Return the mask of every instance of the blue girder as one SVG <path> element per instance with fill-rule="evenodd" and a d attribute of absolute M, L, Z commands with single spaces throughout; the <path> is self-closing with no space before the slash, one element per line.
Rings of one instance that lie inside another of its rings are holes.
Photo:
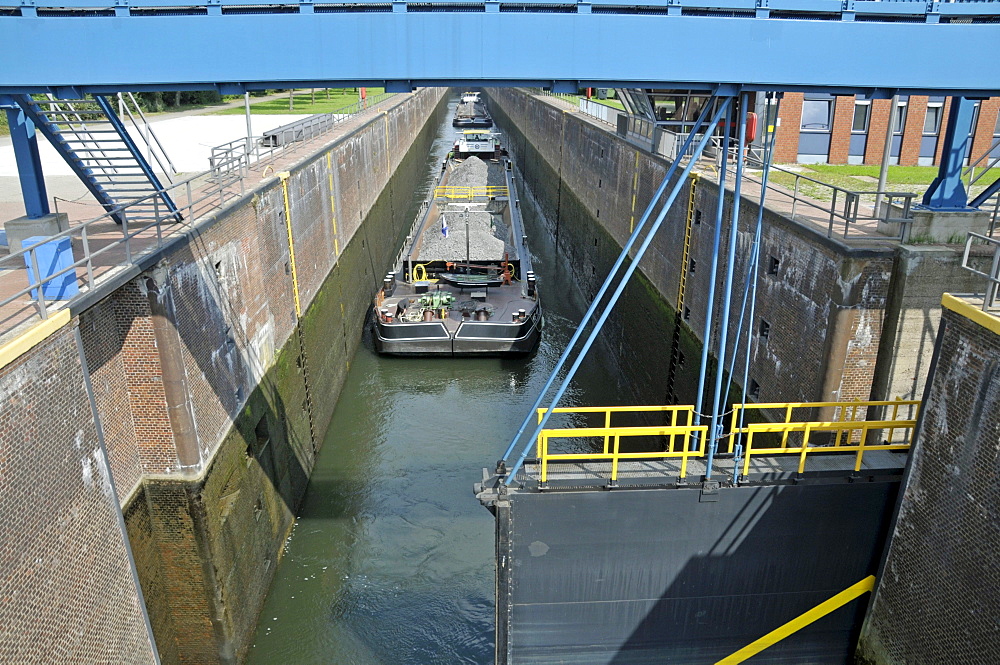
<path fill-rule="evenodd" d="M 982 56 L 1000 42 L 1000 2 L 876 2 L 869 0 L 628 0 L 472 3 L 359 1 L 347 3 L 275 2 L 268 0 L 198 0 L 179 8 L 176 0 L 119 0 L 112 6 L 102 0 L 21 0 L 20 16 L 1 16 L 0 92 L 49 92 L 61 96 L 129 90 L 215 88 L 228 94 L 263 88 L 382 84 L 396 90 L 425 85 L 509 85 L 708 88 L 717 83 L 743 84 L 746 90 L 822 90 L 883 96 L 898 92 L 988 96 L 1000 92 L 1000 69 L 982 66 Z M 42 44 L 90 44 L 89 48 L 73 59 Z M 705 48 L 706 44 L 725 44 L 725 48 Z"/>

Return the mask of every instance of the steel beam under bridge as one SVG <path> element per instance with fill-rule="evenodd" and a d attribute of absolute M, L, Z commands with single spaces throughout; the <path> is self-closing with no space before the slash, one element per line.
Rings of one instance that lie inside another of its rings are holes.
<path fill-rule="evenodd" d="M 92 92 L 215 88 L 226 94 L 273 87 L 332 87 L 338 85 L 385 85 L 392 91 L 427 85 L 539 85 L 575 91 L 577 86 L 703 88 L 717 84 L 742 84 L 750 89 L 817 90 L 885 96 L 897 91 L 986 96 L 1000 94 L 1000 68 L 983 66 L 981 54 L 992 52 L 1000 35 L 1000 2 L 951 3 L 845 0 L 601 0 L 605 4 L 560 0 L 539 5 L 493 1 L 458 5 L 437 0 L 409 4 L 401 1 L 322 4 L 255 0 L 197 0 L 180 8 L 175 0 L 123 0 L 112 6 L 102 0 L 22 0 L 0 19 L 0 93 L 50 92 L 63 96 Z"/>

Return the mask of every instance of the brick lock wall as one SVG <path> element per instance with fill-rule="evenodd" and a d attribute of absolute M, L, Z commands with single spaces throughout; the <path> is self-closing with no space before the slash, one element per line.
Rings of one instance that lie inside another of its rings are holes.
<path fill-rule="evenodd" d="M 104 463 L 72 326 L 66 326 L 0 372 L 0 489 L 3 495 L 3 518 L 0 523 L 0 663 L 132 663 L 146 665 L 152 661 L 151 647 L 114 509 L 113 496 Z"/>
<path fill-rule="evenodd" d="M 908 100 L 899 157 L 899 165 L 906 166 L 917 166 L 923 134 L 923 127 L 925 123 L 928 97 L 918 95 L 911 95 Z"/>
<path fill-rule="evenodd" d="M 779 163 L 797 163 L 798 148 L 801 119 L 802 104 L 804 97 L 803 93 L 793 92 L 786 92 L 781 102 L 780 115 L 780 124 L 776 131 L 774 162 Z"/>
<path fill-rule="evenodd" d="M 848 160 L 855 105 L 855 96 L 835 96 L 832 130 L 828 162 L 832 164 L 846 164 Z"/>
<path fill-rule="evenodd" d="M 1000 635 L 995 622 L 1000 595 L 995 557 L 1000 545 L 995 517 L 1000 509 L 996 461 L 1000 453 L 1000 336 L 961 315 L 945 308 L 937 343 L 939 352 L 930 376 L 920 421 L 888 552 L 859 642 L 858 662 L 868 665 L 901 665 L 905 663 L 992 663 L 1000 646 Z"/>

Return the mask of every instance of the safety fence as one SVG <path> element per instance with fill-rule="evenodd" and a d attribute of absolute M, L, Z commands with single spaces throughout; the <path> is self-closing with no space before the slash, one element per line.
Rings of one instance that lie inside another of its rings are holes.
<path fill-rule="evenodd" d="M 971 232 L 967 236 L 961 265 L 965 269 L 985 279 L 986 285 L 983 295 L 982 310 L 986 312 L 995 312 L 1000 311 L 1000 239 L 993 238 Z M 979 245 L 983 245 L 992 250 L 992 256 L 988 261 L 990 267 L 983 271 L 973 265 L 972 253 L 973 247 Z"/>
<path fill-rule="evenodd" d="M 767 184 L 767 195 L 773 203 L 790 204 L 790 219 L 803 215 L 827 220 L 827 236 L 848 239 L 871 238 L 875 230 L 881 238 L 909 241 L 914 199 L 919 195 L 911 192 L 852 190 L 830 184 L 804 174 L 770 164 L 771 173 L 777 172 L 792 180 L 791 187 L 776 183 L 772 178 Z M 672 131 L 667 123 L 631 114 L 586 99 L 543 92 L 547 96 L 578 104 L 580 113 L 612 124 L 620 137 L 641 149 L 673 161 L 690 157 L 694 148 L 694 142 L 682 155 L 681 150 L 687 134 Z M 712 136 L 701 157 L 707 161 L 710 168 L 718 168 L 723 157 L 722 136 Z M 763 169 L 759 146 L 750 145 L 745 150 L 746 163 L 749 169 Z M 980 209 L 995 208 L 990 230 L 991 236 L 1000 205 L 1000 196 Z M 763 186 L 763 179 L 744 170 L 744 181 Z M 739 150 L 733 146 L 728 153 L 729 163 L 735 163 Z M 702 134 L 695 134 L 696 142 Z"/>
<path fill-rule="evenodd" d="M 837 402 L 797 402 L 732 405 L 732 417 L 725 454 L 741 459 L 742 476 L 749 474 L 753 457 L 799 455 L 798 473 L 805 473 L 809 457 L 827 453 L 854 453 L 854 471 L 860 471 L 866 453 L 877 451 L 901 451 L 911 448 L 920 401 L 896 399 Z M 698 424 L 694 407 L 689 405 L 665 406 L 569 407 L 552 409 L 567 421 L 566 425 L 542 429 L 536 438 L 540 483 L 548 482 L 551 465 L 567 462 L 611 462 L 609 480 L 618 481 L 621 462 L 680 460 L 679 479 L 687 477 L 689 461 L 706 457 L 707 426 Z M 624 440 L 639 443 L 640 437 L 656 437 L 651 450 L 622 450 Z M 659 416 L 665 424 L 635 425 L 634 420 Z M 552 442 L 562 442 L 561 450 L 554 452 Z M 762 421 L 743 425 L 744 419 L 751 418 Z M 538 408 L 539 423 L 547 409 Z M 828 413 L 829 418 L 821 420 L 815 415 Z M 596 416 L 603 416 L 601 422 L 592 422 Z"/>
<path fill-rule="evenodd" d="M 439 186 L 435 188 L 434 195 L 435 198 L 443 198 L 455 200 L 471 200 L 479 198 L 494 199 L 509 196 L 509 191 L 507 186 L 476 186 L 472 187 L 462 186 Z"/>
<path fill-rule="evenodd" d="M 754 456 L 769 455 L 799 455 L 798 473 L 804 473 L 809 454 L 855 453 L 854 471 L 860 471 L 865 452 L 906 450 L 910 448 L 920 402 L 916 400 L 870 401 L 797 403 L 769 403 L 734 405 L 729 438 L 729 452 L 738 452 L 742 444 L 742 475 L 746 476 L 750 471 L 751 461 Z M 767 421 L 741 425 L 748 413 L 756 412 L 757 418 L 770 409 L 784 413 L 784 421 Z M 819 411 L 833 411 L 831 420 L 796 420 L 795 415 L 796 410 Z M 909 412 L 906 418 L 900 418 L 900 408 Z M 882 418 L 887 410 L 891 411 L 890 417 Z"/>
<path fill-rule="evenodd" d="M 707 426 L 693 425 L 694 406 L 638 406 L 634 407 L 570 407 L 553 409 L 553 413 L 568 414 L 604 414 L 604 427 L 556 428 L 544 429 L 539 433 L 537 443 L 541 467 L 540 482 L 548 482 L 548 465 L 553 462 L 574 461 L 611 461 L 610 480 L 617 481 L 620 461 L 681 459 L 680 478 L 686 477 L 689 458 L 704 456 L 692 444 L 692 436 L 698 434 L 703 438 L 707 433 Z M 603 439 L 603 451 L 599 453 L 584 452 L 576 453 L 552 453 L 548 443 L 553 439 L 583 439 L 594 437 Z M 656 412 L 664 413 L 669 417 L 670 425 L 639 426 L 612 426 L 612 414 L 647 414 Z M 621 442 L 624 437 L 666 437 L 668 441 L 665 450 L 642 452 L 621 452 Z M 538 411 L 539 423 L 547 410 L 541 407 Z"/>

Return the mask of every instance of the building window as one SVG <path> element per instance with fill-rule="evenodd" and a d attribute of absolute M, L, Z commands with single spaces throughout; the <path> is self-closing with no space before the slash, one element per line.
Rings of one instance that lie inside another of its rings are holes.
<path fill-rule="evenodd" d="M 759 336 L 761 341 L 765 341 L 769 339 L 769 334 L 771 326 L 770 323 L 765 320 L 761 320 L 760 325 L 759 332 Z"/>
<path fill-rule="evenodd" d="M 760 386 L 754 379 L 750 379 L 748 390 L 748 395 L 751 399 L 758 400 L 760 396 Z"/>
<path fill-rule="evenodd" d="M 767 266 L 767 273 L 771 275 L 777 275 L 780 265 L 779 259 L 773 256 L 769 256 Z"/>
<path fill-rule="evenodd" d="M 943 114 L 943 105 L 939 103 L 937 104 L 929 104 L 926 110 L 925 120 L 923 130 L 923 135 L 936 135 L 939 133 Z"/>
<path fill-rule="evenodd" d="M 830 131 L 830 115 L 831 101 L 827 100 L 804 100 L 802 109 L 801 129 L 805 131 Z"/>
<path fill-rule="evenodd" d="M 696 260 L 692 259 L 690 261 L 689 268 L 689 272 L 693 275 L 696 271 Z"/>
<path fill-rule="evenodd" d="M 684 308 L 683 315 L 683 319 L 686 320 L 690 320 L 690 318 L 691 312 L 689 307 L 685 306 Z"/>
<path fill-rule="evenodd" d="M 852 130 L 853 133 L 865 133 L 868 131 L 871 105 L 871 101 L 856 101 L 855 103 Z"/>
<path fill-rule="evenodd" d="M 905 126 L 908 102 L 908 97 L 900 97 L 895 109 L 894 116 L 894 129 L 893 133 L 897 135 L 901 135 Z"/>
<path fill-rule="evenodd" d="M 695 225 L 699 225 L 701 224 L 702 212 L 696 208 L 694 216 L 694 223 Z M 998 124 L 998 127 L 1000 127 L 1000 124 Z"/>

